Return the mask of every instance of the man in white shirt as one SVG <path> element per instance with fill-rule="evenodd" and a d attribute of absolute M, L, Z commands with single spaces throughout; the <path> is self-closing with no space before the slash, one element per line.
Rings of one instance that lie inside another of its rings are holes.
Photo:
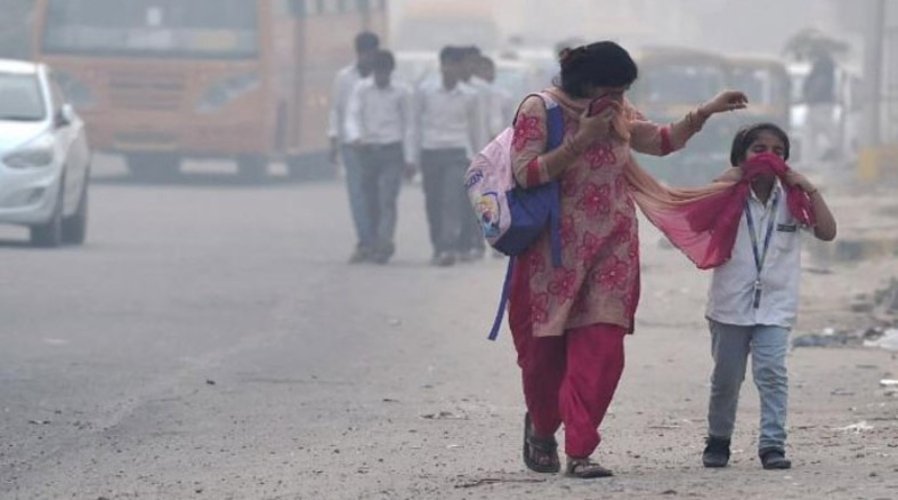
<path fill-rule="evenodd" d="M 360 81 L 369 77 L 371 73 L 371 62 L 373 55 L 379 48 L 379 38 L 374 33 L 364 32 L 356 36 L 355 43 L 357 61 L 341 70 L 334 80 L 329 117 L 328 135 L 331 141 L 331 161 L 336 164 L 339 155 L 344 167 L 351 212 L 358 240 L 356 248 L 350 260 L 351 264 L 370 260 L 373 253 L 374 241 L 374 233 L 363 198 L 363 184 L 361 168 L 357 160 L 355 151 L 347 141 L 345 128 L 346 114 L 349 99 L 356 84 Z"/>
<path fill-rule="evenodd" d="M 463 70 L 462 65 L 463 55 L 457 48 L 447 47 L 440 52 L 441 78 L 424 80 L 415 94 L 414 104 L 417 121 L 415 132 L 416 159 L 420 161 L 431 240 L 434 248 L 433 264 L 441 266 L 454 265 L 460 252 L 468 250 L 468 245 L 461 240 L 463 217 L 475 217 L 467 203 L 467 198 L 463 183 L 464 174 L 478 139 L 476 135 L 479 124 L 478 98 L 476 92 L 462 82 Z"/>
<path fill-rule="evenodd" d="M 413 116 L 410 90 L 404 85 L 390 81 L 395 67 L 395 57 L 388 51 L 377 51 L 372 62 L 373 78 L 360 81 L 355 87 L 349 101 L 345 126 L 347 142 L 354 146 L 362 172 L 363 197 L 374 233 L 374 242 L 371 258 L 375 263 L 386 264 L 395 252 L 394 236 L 397 216 L 397 201 L 404 169 L 409 174 L 414 174 L 413 157 Z"/>
<path fill-rule="evenodd" d="M 490 140 L 499 135 L 503 130 L 511 125 L 515 112 L 513 99 L 510 93 L 496 85 L 496 64 L 490 57 L 481 56 L 474 75 L 478 79 L 486 82 L 489 95 L 488 110 L 486 114 L 486 126 L 487 134 Z"/>
<path fill-rule="evenodd" d="M 495 137 L 490 134 L 490 122 L 492 118 L 492 91 L 490 83 L 478 76 L 478 70 L 483 56 L 479 48 L 475 46 L 457 48 L 462 53 L 462 81 L 473 89 L 477 96 L 478 118 L 474 124 L 471 133 L 474 138 L 473 149 L 474 154 L 480 151 Z M 462 229 L 458 251 L 461 261 L 472 261 L 481 259 L 485 253 L 485 243 L 482 233 L 481 225 L 468 206 L 462 206 Z"/>
<path fill-rule="evenodd" d="M 472 133 L 476 137 L 476 141 L 473 145 L 474 153 L 478 152 L 484 148 L 492 138 L 489 134 L 489 125 L 492 93 L 490 84 L 479 76 L 478 72 L 482 57 L 481 50 L 475 46 L 457 48 L 462 54 L 462 82 L 470 86 L 477 94 L 479 119 Z"/>

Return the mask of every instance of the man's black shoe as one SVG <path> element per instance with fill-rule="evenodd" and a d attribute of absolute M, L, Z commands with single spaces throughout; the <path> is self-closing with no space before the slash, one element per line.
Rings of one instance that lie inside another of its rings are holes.
<path fill-rule="evenodd" d="M 767 470 L 775 470 L 790 469 L 792 464 L 790 460 L 786 459 L 784 452 L 779 449 L 771 449 L 767 450 L 761 450 L 759 453 L 763 468 Z"/>
<path fill-rule="evenodd" d="M 710 468 L 721 468 L 727 466 L 730 456 L 730 439 L 725 439 L 713 437 L 706 438 L 706 446 L 702 455 L 702 460 L 705 467 Z"/>

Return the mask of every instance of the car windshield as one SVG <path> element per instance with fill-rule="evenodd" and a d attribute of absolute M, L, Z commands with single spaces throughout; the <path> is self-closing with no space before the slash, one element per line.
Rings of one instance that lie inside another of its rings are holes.
<path fill-rule="evenodd" d="M 0 73 L 0 121 L 42 121 L 46 115 L 43 97 L 37 77 L 33 75 L 28 75 L 5 73 Z"/>
<path fill-rule="evenodd" d="M 42 48 L 48 53 L 81 54 L 119 56 L 186 57 L 209 58 L 246 58 L 254 56 L 258 51 L 257 2 L 243 0 L 49 0 Z"/>

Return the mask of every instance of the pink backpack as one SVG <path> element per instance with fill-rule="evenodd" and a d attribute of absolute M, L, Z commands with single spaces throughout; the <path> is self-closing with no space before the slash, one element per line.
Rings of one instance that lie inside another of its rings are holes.
<path fill-rule="evenodd" d="M 489 338 L 494 341 L 498 333 L 507 300 L 510 277 L 514 257 L 524 252 L 548 229 L 551 235 L 552 261 L 557 268 L 561 264 L 560 221 L 560 188 L 557 180 L 533 188 L 525 189 L 518 186 L 514 178 L 511 157 L 514 130 L 511 126 L 501 133 L 475 156 L 465 175 L 465 188 L 476 215 L 482 226 L 484 237 L 493 248 L 511 257 L 497 317 Z M 543 99 L 547 112 L 547 152 L 562 144 L 564 133 L 563 111 L 548 93 L 533 94 Z"/>

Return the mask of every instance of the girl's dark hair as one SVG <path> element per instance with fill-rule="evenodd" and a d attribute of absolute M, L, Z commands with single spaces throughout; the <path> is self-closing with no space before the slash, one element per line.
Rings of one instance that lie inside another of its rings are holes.
<path fill-rule="evenodd" d="M 588 93 L 589 87 L 620 87 L 632 84 L 638 78 L 638 67 L 627 51 L 619 45 L 610 41 L 603 41 L 571 49 L 566 49 L 561 52 L 560 57 L 561 68 L 560 81 L 556 82 L 567 95 L 576 98 L 582 98 L 589 97 Z"/>
<path fill-rule="evenodd" d="M 768 132 L 774 135 L 783 142 L 785 148 L 784 153 L 784 159 L 788 161 L 790 154 L 790 141 L 788 136 L 784 130 L 777 125 L 769 122 L 765 122 L 747 126 L 738 131 L 735 136 L 732 143 L 730 157 L 731 165 L 735 167 L 740 165 L 746 158 L 748 150 L 752 143 L 756 141 L 762 132 Z"/>

